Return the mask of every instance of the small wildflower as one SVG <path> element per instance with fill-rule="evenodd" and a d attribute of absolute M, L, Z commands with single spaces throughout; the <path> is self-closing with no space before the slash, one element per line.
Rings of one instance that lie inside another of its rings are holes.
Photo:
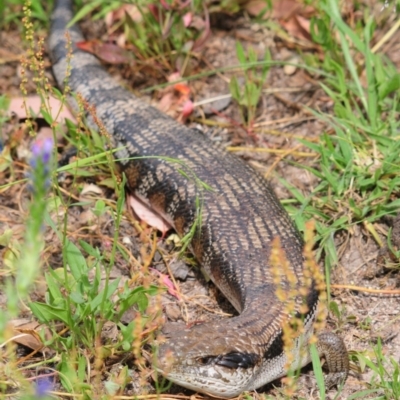
<path fill-rule="evenodd" d="M 35 141 L 31 148 L 32 152 L 30 163 L 31 170 L 28 175 L 29 182 L 28 187 L 32 194 L 32 198 L 29 209 L 29 216 L 26 225 L 26 231 L 25 238 L 21 253 L 21 257 L 18 263 L 16 282 L 17 288 L 20 298 L 27 296 L 29 289 L 33 283 L 40 269 L 40 256 L 43 246 L 43 222 L 45 218 L 47 201 L 46 196 L 51 183 L 51 166 L 53 146 L 53 141 L 50 137 L 45 139 Z"/>
<path fill-rule="evenodd" d="M 41 157 L 43 163 L 47 164 L 50 160 L 52 153 L 53 146 L 53 142 L 52 138 L 45 138 L 44 140 L 40 141 L 35 141 L 32 146 L 32 152 L 35 158 Z"/>
<path fill-rule="evenodd" d="M 43 140 L 38 140 L 34 142 L 31 148 L 32 156 L 29 164 L 32 170 L 28 175 L 30 182 L 29 188 L 34 195 L 40 194 L 45 194 L 50 186 L 50 163 L 52 155 L 53 145 L 53 140 L 50 138 L 46 138 Z"/>
<path fill-rule="evenodd" d="M 42 378 L 37 381 L 35 389 L 35 399 L 41 399 L 47 397 L 53 386 L 52 382 L 47 378 Z"/>

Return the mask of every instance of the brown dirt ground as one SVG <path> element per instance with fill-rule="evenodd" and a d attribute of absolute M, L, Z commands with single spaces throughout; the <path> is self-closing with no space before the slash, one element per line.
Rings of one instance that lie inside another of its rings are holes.
<path fill-rule="evenodd" d="M 274 149 L 292 149 L 300 144 L 295 138 L 300 137 L 317 140 L 320 133 L 329 128 L 308 114 L 302 104 L 328 112 L 332 111 L 332 103 L 319 87 L 318 82 L 298 68 L 292 75 L 286 74 L 283 68 L 272 68 L 258 111 L 256 123 L 258 137 L 256 146 Z M 328 325 L 339 332 L 350 350 L 369 353 L 379 337 L 383 340 L 383 353 L 400 361 L 400 322 L 398 316 L 400 312 L 400 302 L 398 298 L 382 298 L 362 295 L 343 290 L 336 289 L 331 293 L 341 312 L 341 321 L 329 318 Z M 245 18 L 240 18 L 232 22 L 233 28 L 227 31 L 215 29 L 202 52 L 202 57 L 210 67 L 215 68 L 236 64 L 235 41 L 239 40 L 246 46 L 252 45 L 260 56 L 268 48 L 276 60 L 298 59 L 297 49 L 280 39 L 271 31 Z M 397 284 L 395 275 L 371 275 L 370 271 L 375 269 L 378 245 L 363 227 L 355 227 L 352 232 L 343 233 L 335 239 L 340 255 L 339 264 L 333 272 L 332 283 L 347 284 L 379 288 L 393 287 Z M 180 302 L 166 293 L 162 300 L 166 318 L 172 321 L 190 322 L 220 318 L 233 311 L 213 285 L 206 282 L 197 268 L 187 270 L 178 262 L 187 278 L 177 281 L 184 300 Z M 309 193 L 316 184 L 316 179 L 304 170 L 290 165 L 273 153 L 260 153 L 242 151 L 238 154 L 270 178 L 279 198 L 288 198 L 289 194 L 274 176 L 281 176 L 304 193 Z M 113 234 L 112 220 L 108 215 L 96 223 L 90 222 L 87 209 L 76 206 L 68 209 L 68 233 L 75 239 L 84 239 L 106 251 Z M 2 42 L 0 48 L 0 92 L 12 96 L 19 96 L 20 68 L 15 58 L 25 51 L 17 32 L 12 31 L 2 33 Z M 0 193 L 0 234 L 10 227 L 16 236 L 22 236 L 28 198 L 23 186 L 15 185 Z M 227 80 L 231 74 L 226 73 L 190 82 L 195 102 L 229 93 Z M 224 146 L 237 145 L 255 147 L 254 140 L 242 129 L 231 126 L 212 130 L 203 128 L 214 141 Z M 137 260 L 143 260 L 143 246 L 147 252 L 150 248 L 143 245 L 144 236 L 150 237 L 149 229 L 145 229 L 145 234 L 139 234 L 132 224 L 128 213 L 121 226 L 121 240 Z M 22 131 L 21 141 L 13 156 L 14 178 L 7 172 L 0 172 L 0 184 L 23 177 L 26 152 L 30 138 Z M 60 243 L 49 229 L 46 233 L 45 265 L 53 268 L 63 265 L 60 256 Z M 371 378 L 371 373 L 367 370 L 363 375 L 351 374 L 339 399 L 345 399 L 351 394 L 366 387 Z M 318 398 L 311 372 L 300 376 L 298 396 L 310 399 Z M 231 102 L 221 115 L 209 118 L 221 125 L 230 120 L 241 121 L 237 107 Z M 385 50 L 395 64 L 400 68 L 400 35 L 398 31 Z M 115 275 L 129 276 L 133 263 L 129 265 L 120 258 L 116 260 Z M 20 121 L 2 126 L 4 138 L 22 129 Z M 143 75 L 133 80 L 144 87 L 158 83 L 152 78 L 146 81 Z M 312 160 L 294 155 L 287 156 L 301 163 L 312 164 Z M 165 271 L 165 265 L 157 253 L 153 264 Z M 265 392 L 273 397 L 279 390 L 269 385 Z M 387 225 L 376 223 L 376 229 L 383 234 L 387 231 Z M 174 386 L 170 393 L 192 393 Z M 41 298 L 44 290 L 39 288 L 32 298 Z M 114 200 L 111 191 L 102 190 L 102 194 Z M 160 242 L 161 252 L 171 247 Z M 138 389 L 133 386 L 126 394 L 132 394 Z M 336 393 L 331 391 L 328 398 L 334 398 Z M 5 249 L 0 247 L 0 255 L 4 256 Z M 123 76 L 129 76 L 133 71 L 125 72 Z M 33 84 L 28 90 L 34 93 Z M 49 69 L 46 74 L 52 79 Z M 4 302 L 4 296 L 0 296 L 0 301 Z M 26 312 L 20 315 L 30 317 Z M 299 146 L 298 151 L 306 151 Z M 192 122 L 196 127 L 199 122 Z"/>

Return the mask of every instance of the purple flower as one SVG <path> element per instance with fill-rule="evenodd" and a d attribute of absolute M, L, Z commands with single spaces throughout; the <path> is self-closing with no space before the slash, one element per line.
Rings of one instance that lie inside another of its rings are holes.
<path fill-rule="evenodd" d="M 31 148 L 32 156 L 29 163 L 32 170 L 27 174 L 27 176 L 30 182 L 28 187 L 30 191 L 36 194 L 44 195 L 50 186 L 50 163 L 52 155 L 53 147 L 53 138 L 46 138 L 41 140 L 37 140 L 33 143 Z"/>
<path fill-rule="evenodd" d="M 53 147 L 53 139 L 48 137 L 42 140 L 36 140 L 32 145 L 31 149 L 32 153 L 32 157 L 30 162 L 31 168 L 36 168 L 38 162 L 40 159 L 42 163 L 46 165 L 48 164 L 51 158 Z"/>
<path fill-rule="evenodd" d="M 37 380 L 35 390 L 35 398 L 39 399 L 44 397 L 48 395 L 49 391 L 51 391 L 53 386 L 53 385 L 50 379 L 46 378 L 42 378 Z"/>

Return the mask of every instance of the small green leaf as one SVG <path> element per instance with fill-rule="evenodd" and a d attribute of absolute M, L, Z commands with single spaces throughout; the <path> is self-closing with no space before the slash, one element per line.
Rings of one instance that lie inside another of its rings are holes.
<path fill-rule="evenodd" d="M 98 217 L 102 216 L 105 212 L 107 208 L 106 205 L 105 201 L 100 199 L 96 201 L 95 206 L 93 210 L 94 214 Z"/>
<path fill-rule="evenodd" d="M 241 64 L 246 64 L 247 62 L 244 50 L 242 45 L 240 42 L 236 42 L 236 51 L 237 57 L 238 59 Z"/>
<path fill-rule="evenodd" d="M 69 313 L 66 309 L 58 307 L 54 307 L 46 304 L 35 302 L 30 302 L 29 306 L 32 312 L 38 320 L 42 323 L 48 323 L 52 321 L 61 321 L 68 325 L 69 322 Z"/>
<path fill-rule="evenodd" d="M 247 57 L 249 62 L 252 63 L 258 62 L 257 61 L 257 54 L 252 46 L 248 47 L 248 53 Z"/>
<path fill-rule="evenodd" d="M 92 300 L 90 304 L 93 311 L 98 309 L 99 306 L 103 300 L 104 299 L 109 299 L 116 290 L 119 284 L 121 278 L 117 278 L 109 284 L 107 288 L 105 288 Z M 103 294 L 106 289 L 106 295 Z"/>
<path fill-rule="evenodd" d="M 87 300 L 78 292 L 75 291 L 70 294 L 70 296 L 69 296 L 72 301 L 77 304 L 82 304 L 86 303 Z"/>
<path fill-rule="evenodd" d="M 40 108 L 40 112 L 47 123 L 51 126 L 53 122 L 53 118 L 52 116 L 47 110 L 45 106 L 43 106 Z"/>
<path fill-rule="evenodd" d="M 149 302 L 146 294 L 142 292 L 143 293 L 139 293 L 137 298 L 137 302 L 139 310 L 142 313 L 144 313 L 148 306 L 148 304 Z"/>
<path fill-rule="evenodd" d="M 69 28 L 87 15 L 91 12 L 97 7 L 103 4 L 103 0 L 95 0 L 90 3 L 85 5 L 77 12 L 69 23 L 67 27 Z"/>
<path fill-rule="evenodd" d="M 94 248 L 89 244 L 86 242 L 82 240 L 80 240 L 79 243 L 83 250 L 91 256 L 97 259 L 101 259 L 102 258 L 101 256 L 98 248 Z"/>
<path fill-rule="evenodd" d="M 338 305 L 335 301 L 331 301 L 329 304 L 329 309 L 332 314 L 339 320 L 340 320 L 340 313 Z"/>
<path fill-rule="evenodd" d="M 70 241 L 66 239 L 65 250 L 64 249 L 67 262 L 72 274 L 77 282 L 81 281 L 80 280 L 82 275 L 87 275 L 88 271 L 88 267 L 87 266 L 86 261 L 78 247 Z"/>
<path fill-rule="evenodd" d="M 386 82 L 383 83 L 379 88 L 379 99 L 382 100 L 392 93 L 398 91 L 400 88 L 400 73 L 396 73 Z"/>
<path fill-rule="evenodd" d="M 235 78 L 237 77 L 232 77 L 230 80 L 229 85 L 230 91 L 232 95 L 233 98 L 240 104 L 241 99 L 241 95 L 237 79 Z"/>
<path fill-rule="evenodd" d="M 62 275 L 62 279 L 59 278 L 58 273 L 64 273 L 63 268 L 62 270 L 61 268 L 56 271 L 50 270 L 49 273 L 45 273 L 45 278 L 48 288 L 48 292 L 50 295 L 51 303 L 52 305 L 57 304 L 60 299 L 64 299 L 64 297 L 61 292 L 60 289 L 61 286 L 60 283 L 63 282 L 64 275 Z M 70 286 L 64 285 L 65 286 L 69 287 Z"/>
<path fill-rule="evenodd" d="M 11 239 L 13 235 L 13 231 L 10 229 L 5 229 L 3 233 L 0 236 L 0 246 L 4 247 L 8 247 L 10 243 Z"/>

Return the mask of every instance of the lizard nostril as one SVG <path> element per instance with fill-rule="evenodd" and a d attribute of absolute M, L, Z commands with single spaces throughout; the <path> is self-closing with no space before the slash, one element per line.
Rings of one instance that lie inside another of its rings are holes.
<path fill-rule="evenodd" d="M 204 366 L 207 365 L 211 365 L 215 359 L 215 357 L 211 356 L 207 356 L 205 357 L 201 357 L 197 359 L 198 363 Z"/>

